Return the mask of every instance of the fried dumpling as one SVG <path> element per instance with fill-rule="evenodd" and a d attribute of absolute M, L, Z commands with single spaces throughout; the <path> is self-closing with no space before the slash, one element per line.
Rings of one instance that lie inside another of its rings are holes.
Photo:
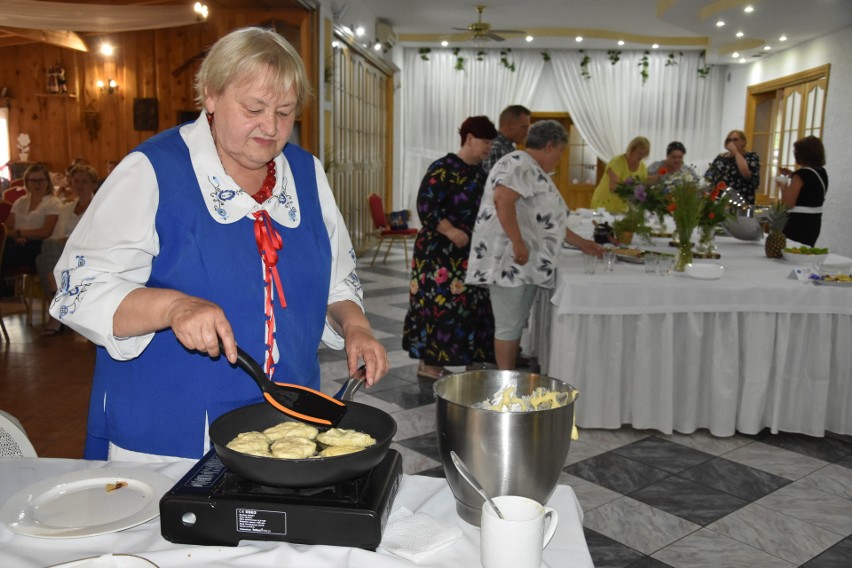
<path fill-rule="evenodd" d="M 319 453 L 318 457 L 331 457 L 349 454 L 361 451 L 365 447 L 347 446 L 329 446 L 323 450 Z"/>
<path fill-rule="evenodd" d="M 262 432 L 273 441 L 287 437 L 306 438 L 311 440 L 315 439 L 318 433 L 318 429 L 306 423 L 293 421 L 286 421 L 270 427 Z"/>
<path fill-rule="evenodd" d="M 269 448 L 271 440 L 263 433 L 255 431 L 241 433 L 227 444 L 228 448 L 241 453 L 269 457 L 270 455 L 270 450 Z"/>
<path fill-rule="evenodd" d="M 375 444 L 376 440 L 367 434 L 353 430 L 333 428 L 319 434 L 315 440 L 327 446 L 348 446 L 364 448 Z"/>
<path fill-rule="evenodd" d="M 272 456 L 276 458 L 287 459 L 303 459 L 311 457 L 316 452 L 316 444 L 309 438 L 287 437 L 278 439 L 271 445 L 270 450 Z"/>

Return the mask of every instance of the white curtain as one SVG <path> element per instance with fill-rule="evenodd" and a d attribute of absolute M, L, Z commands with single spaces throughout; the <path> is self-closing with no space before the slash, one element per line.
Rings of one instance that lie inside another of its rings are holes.
<path fill-rule="evenodd" d="M 401 208 L 414 209 L 418 187 L 429 164 L 442 155 L 459 147 L 457 129 L 466 116 L 486 114 L 497 124 L 499 112 L 511 103 L 529 106 L 538 88 L 553 89 L 585 139 L 597 156 L 604 161 L 624 152 L 629 141 L 638 134 L 650 139 L 652 147 L 648 162 L 664 158 L 666 144 L 674 140 L 681 141 L 687 148 L 686 163 L 694 165 L 701 174 L 722 148 L 720 133 L 725 68 L 714 67 L 704 79 L 697 73 L 703 62 L 698 52 L 675 52 L 674 64 L 667 65 L 669 51 L 648 54 L 648 79 L 643 83 L 641 73 L 642 52 L 621 52 L 619 61 L 613 65 L 604 51 L 550 51 L 550 61 L 545 62 L 540 50 L 519 50 L 506 53 L 506 60 L 516 66 L 514 72 L 503 66 L 499 50 L 484 50 L 483 61 L 476 61 L 478 50 L 460 50 L 456 56 L 448 49 L 432 51 L 425 62 L 415 47 L 404 50 L 402 111 L 403 146 L 400 176 L 402 203 L 394 203 Z M 541 80 L 544 65 L 552 65 L 554 84 L 544 84 Z M 589 79 L 582 77 L 580 64 L 585 54 L 589 56 Z M 463 71 L 454 69 L 458 55 L 465 59 Z"/>
<path fill-rule="evenodd" d="M 460 148 L 459 127 L 466 117 L 485 114 L 497 125 L 500 111 L 510 104 L 528 105 L 537 88 L 545 62 L 540 53 L 531 51 L 511 52 L 506 53 L 506 62 L 516 65 L 513 72 L 502 63 L 499 50 L 483 50 L 482 61 L 477 61 L 478 49 L 462 49 L 456 55 L 450 50 L 437 50 L 428 54 L 428 61 L 422 59 L 418 49 L 406 49 L 404 53 L 403 92 L 402 103 L 403 147 L 401 181 L 402 208 L 415 209 L 417 191 L 428 166 L 436 159 Z M 457 57 L 464 57 L 464 70 L 456 70 Z"/>
<path fill-rule="evenodd" d="M 717 139 L 721 120 L 723 88 L 723 70 L 715 68 L 703 79 L 698 73 L 704 62 L 698 52 L 674 52 L 674 58 L 669 58 L 669 52 L 653 52 L 648 54 L 647 79 L 644 83 L 641 75 L 643 51 L 621 52 L 619 61 L 613 64 L 605 51 L 561 51 L 550 54 L 556 81 L 555 89 L 581 133 L 598 157 L 605 162 L 626 150 L 626 146 L 633 137 L 643 135 L 651 141 L 652 149 L 649 161 L 663 158 L 668 143 L 677 139 L 687 147 L 686 163 L 695 165 L 699 173 L 704 173 L 707 165 L 722 149 L 722 140 Z M 588 65 L 589 79 L 581 75 L 581 63 L 585 54 L 591 58 Z"/>

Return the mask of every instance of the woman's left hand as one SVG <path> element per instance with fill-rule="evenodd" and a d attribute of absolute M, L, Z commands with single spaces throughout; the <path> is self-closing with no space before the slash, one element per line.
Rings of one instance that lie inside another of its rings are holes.
<path fill-rule="evenodd" d="M 386 351 L 382 345 L 373 335 L 370 329 L 357 326 L 347 328 L 344 336 L 348 370 L 350 377 L 356 373 L 362 361 L 366 367 L 366 380 L 368 388 L 378 382 L 387 372 L 389 368 L 389 359 Z"/>

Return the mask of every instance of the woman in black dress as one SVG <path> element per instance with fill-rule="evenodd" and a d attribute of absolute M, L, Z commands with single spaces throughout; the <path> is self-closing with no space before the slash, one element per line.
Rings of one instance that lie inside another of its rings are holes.
<path fill-rule="evenodd" d="M 736 191 L 744 197 L 749 204 L 755 204 L 755 192 L 759 186 L 760 162 L 758 154 L 745 150 L 747 139 L 745 133 L 740 130 L 731 130 L 724 141 L 725 152 L 717 156 L 703 176 L 714 186 L 720 182 L 724 182 L 726 186 Z"/>
<path fill-rule="evenodd" d="M 470 238 L 475 222 L 487 175 L 479 164 L 488 157 L 497 129 L 485 115 L 465 119 L 460 129 L 461 147 L 456 153 L 450 153 L 430 165 L 418 191 L 417 210 L 422 226 L 416 239 L 411 271 L 410 292 L 410 305 L 405 319 L 402 345 L 412 358 L 419 359 L 418 376 L 427 379 L 437 379 L 450 373 L 444 366 L 464 365 L 469 367 L 494 360 L 493 349 L 494 322 L 487 288 L 464 285 L 470 246 Z"/>
<path fill-rule="evenodd" d="M 822 208 L 828 188 L 828 177 L 824 168 L 825 162 L 825 154 L 824 147 L 820 139 L 814 136 L 808 136 L 796 141 L 793 145 L 795 162 L 800 168 L 792 172 L 784 167 L 778 171 L 786 177 L 786 181 L 779 181 L 782 203 L 791 209 L 789 218 L 784 230 L 785 237 L 813 248 L 818 238 L 821 228 Z"/>

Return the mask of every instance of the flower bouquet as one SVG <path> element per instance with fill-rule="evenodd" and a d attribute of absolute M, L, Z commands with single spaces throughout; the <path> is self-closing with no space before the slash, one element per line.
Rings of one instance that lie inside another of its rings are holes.
<path fill-rule="evenodd" d="M 678 253 L 674 270 L 681 272 L 685 270 L 686 265 L 692 262 L 693 257 L 691 240 L 693 231 L 698 227 L 705 200 L 703 191 L 695 181 L 677 183 L 672 187 L 669 197 L 668 211 L 673 217 L 676 227 L 675 232 L 678 242 Z"/>
<path fill-rule="evenodd" d="M 625 244 L 629 244 L 631 239 L 619 237 L 619 231 L 623 235 L 627 233 L 631 235 L 638 234 L 648 237 L 651 235 L 651 229 L 646 223 L 645 214 L 651 204 L 655 206 L 659 197 L 652 187 L 645 184 L 644 180 L 629 177 L 615 187 L 615 192 L 627 205 L 627 211 L 618 219 L 614 222 L 613 227 L 616 232 L 616 239 Z"/>
<path fill-rule="evenodd" d="M 717 257 L 715 249 L 715 235 L 717 227 L 723 223 L 731 216 L 728 197 L 721 194 L 726 187 L 725 182 L 719 182 L 712 190 L 703 192 L 702 201 L 702 207 L 698 225 L 700 230 L 699 249 L 706 258 Z"/>

